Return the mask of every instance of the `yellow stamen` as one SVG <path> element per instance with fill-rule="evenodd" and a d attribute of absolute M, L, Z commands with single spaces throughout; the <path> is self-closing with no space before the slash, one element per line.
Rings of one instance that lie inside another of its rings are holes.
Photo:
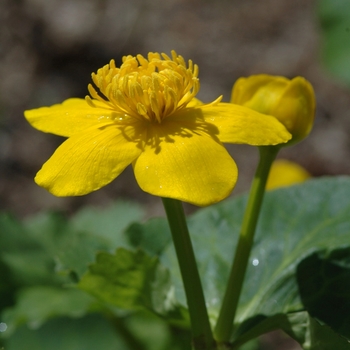
<path fill-rule="evenodd" d="M 95 107 L 93 99 L 97 100 L 106 104 L 117 112 L 126 114 L 136 118 L 152 122 L 160 123 L 167 117 L 176 111 L 185 107 L 198 92 L 199 90 L 198 67 L 190 60 L 187 67 L 185 60 L 174 51 L 171 51 L 171 58 L 165 54 L 153 53 L 149 53 L 147 59 L 141 55 L 133 56 L 124 56 L 122 60 L 122 64 L 118 69 L 115 65 L 114 59 L 95 73 L 92 74 L 92 80 L 99 90 L 99 94 L 90 83 L 88 87 L 91 98 L 87 95 L 86 99 L 91 107 Z"/>

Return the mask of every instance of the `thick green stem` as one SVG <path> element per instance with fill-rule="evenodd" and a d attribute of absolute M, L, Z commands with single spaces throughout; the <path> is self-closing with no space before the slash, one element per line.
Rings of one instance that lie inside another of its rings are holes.
<path fill-rule="evenodd" d="M 242 224 L 241 230 L 227 287 L 218 319 L 215 330 L 215 339 L 220 343 L 226 343 L 230 341 L 235 317 L 246 271 L 253 242 L 256 227 L 265 191 L 266 183 L 272 162 L 273 162 L 279 150 L 279 147 L 273 146 L 265 146 L 259 148 L 260 152 L 260 161 L 255 176 L 253 180 L 247 205 Z"/>
<path fill-rule="evenodd" d="M 193 348 L 197 350 L 211 350 L 215 349 L 215 343 L 213 337 L 205 302 L 204 295 L 192 245 L 187 225 L 185 216 L 181 202 L 177 200 L 166 198 L 162 198 L 163 204 L 165 209 L 171 232 L 180 268 L 187 300 L 191 323 L 193 342 Z"/>

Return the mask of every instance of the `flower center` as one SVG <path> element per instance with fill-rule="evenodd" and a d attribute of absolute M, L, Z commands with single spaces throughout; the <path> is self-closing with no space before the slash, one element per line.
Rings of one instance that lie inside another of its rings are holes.
<path fill-rule="evenodd" d="M 90 83 L 88 89 L 92 98 L 86 95 L 86 99 L 90 106 L 96 107 L 93 99 L 99 100 L 118 112 L 143 120 L 161 123 L 163 119 L 180 109 L 184 108 L 193 98 L 199 92 L 198 66 L 194 64 L 189 59 L 188 68 L 182 56 L 177 55 L 175 51 L 172 51 L 172 59 L 165 54 L 153 53 L 148 53 L 148 60 L 141 55 L 133 56 L 124 56 L 122 65 L 118 69 L 115 65 L 114 60 L 98 70 L 96 74 L 92 73 L 92 79 L 102 95 L 102 98 Z"/>

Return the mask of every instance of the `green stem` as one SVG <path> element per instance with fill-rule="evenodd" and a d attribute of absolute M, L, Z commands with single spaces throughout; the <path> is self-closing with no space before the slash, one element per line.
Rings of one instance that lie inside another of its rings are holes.
<path fill-rule="evenodd" d="M 260 161 L 254 178 L 252 184 L 246 209 L 244 216 L 238 243 L 224 298 L 215 330 L 215 339 L 220 343 L 226 343 L 230 341 L 232 330 L 245 275 L 251 250 L 253 243 L 256 226 L 257 224 L 265 190 L 266 183 L 271 166 L 279 150 L 279 147 L 273 146 L 265 146 L 259 147 L 260 155 Z"/>
<path fill-rule="evenodd" d="M 192 245 L 182 205 L 180 201 L 174 199 L 162 198 L 163 204 L 165 209 L 171 232 L 180 268 L 187 300 L 191 323 L 193 342 L 193 348 L 197 350 L 210 350 L 215 349 L 215 343 L 213 337 L 205 302 L 204 295 Z"/>

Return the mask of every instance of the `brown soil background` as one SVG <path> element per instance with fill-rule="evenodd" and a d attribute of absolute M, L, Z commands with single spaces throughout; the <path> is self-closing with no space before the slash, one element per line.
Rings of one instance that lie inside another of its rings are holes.
<path fill-rule="evenodd" d="M 129 198 L 146 203 L 150 214 L 162 214 L 159 201 L 144 193 L 138 188 L 130 167 L 115 181 L 101 190 L 84 197 L 68 198 L 56 198 L 37 186 L 33 181 L 34 175 L 62 141 L 59 137 L 42 133 L 31 128 L 23 117 L 23 110 L 60 102 L 69 97 L 84 97 L 87 93 L 87 85 L 90 81 L 90 74 L 113 58 L 120 63 L 122 55 L 153 51 L 169 53 L 173 48 L 186 59 L 192 59 L 200 68 L 201 90 L 198 97 L 204 101 L 211 101 L 223 93 L 224 101 L 228 101 L 232 85 L 237 78 L 253 74 L 266 73 L 293 77 L 299 75 L 306 77 L 313 84 L 317 98 L 317 115 L 314 128 L 308 139 L 297 145 L 282 151 L 280 157 L 296 161 L 302 165 L 314 176 L 345 174 L 350 174 L 349 150 L 350 111 L 350 93 L 325 70 L 320 61 L 322 40 L 317 12 L 317 2 L 310 0 L 218 0 L 118 0 L 2 0 L 0 4 L 0 198 L 1 210 L 9 211 L 21 217 L 33 214 L 41 210 L 56 209 L 71 212 L 86 204 L 104 205 L 117 198 Z M 238 164 L 240 172 L 238 184 L 232 195 L 247 190 L 257 162 L 257 149 L 247 146 L 229 145 L 229 150 Z"/>

